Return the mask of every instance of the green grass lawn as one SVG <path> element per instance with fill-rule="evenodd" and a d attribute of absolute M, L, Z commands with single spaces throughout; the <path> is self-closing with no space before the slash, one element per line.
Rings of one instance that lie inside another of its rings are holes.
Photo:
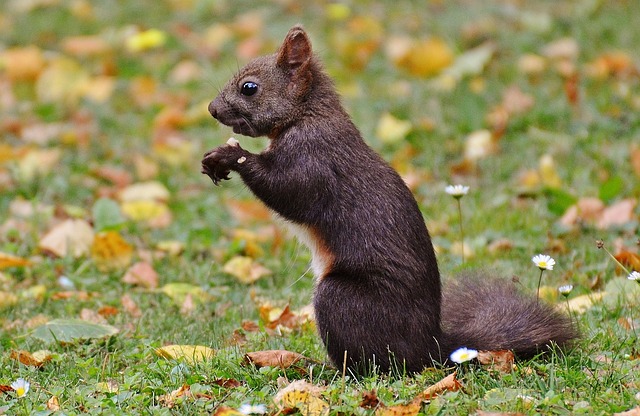
<path fill-rule="evenodd" d="M 31 383 L 24 398 L 13 392 L 0 393 L 0 414 L 210 414 L 223 405 L 237 409 L 243 404 L 265 404 L 271 415 L 278 411 L 272 403 L 284 380 L 304 379 L 325 388 L 322 397 L 333 414 L 369 414 L 375 411 L 360 406 L 365 393 L 374 390 L 385 405 L 406 404 L 453 369 L 428 369 L 416 376 L 373 375 L 362 379 L 347 377 L 330 365 L 312 322 L 273 331 L 259 313 L 268 304 L 298 311 L 310 303 L 313 287 L 308 251 L 264 214 L 237 176 L 215 188 L 199 169 L 203 152 L 226 141 L 232 132 L 207 115 L 206 106 L 231 75 L 252 56 L 274 52 L 291 25 L 302 22 L 343 97 L 344 104 L 368 141 L 408 179 L 429 226 L 445 281 L 466 267 L 491 269 L 535 295 L 539 272 L 530 259 L 539 252 L 551 255 L 558 265 L 543 275 L 543 297 L 563 308 L 565 300 L 556 291 L 560 285 L 573 284 L 568 301 L 583 295 L 602 295 L 602 300 L 572 313 L 583 336 L 572 349 L 517 363 L 512 372 L 503 374 L 478 365 L 462 366 L 459 376 L 464 387 L 421 405 L 422 414 L 472 414 L 477 411 L 534 414 L 610 414 L 640 407 L 639 289 L 595 241 L 599 240 L 630 269 L 638 270 L 640 167 L 640 14 L 634 1 L 439 1 L 375 2 L 164 0 L 159 1 L 7 0 L 0 9 L 0 252 L 30 261 L 26 265 L 0 266 L 0 387 L 22 378 Z M 105 259 L 95 252 L 52 254 L 39 248 L 48 231 L 69 218 L 87 221 L 93 233 L 109 231 L 122 237 L 130 251 L 109 245 Z M 32 332 L 47 320 L 81 318 L 104 322 L 120 330 L 114 337 L 47 343 Z M 246 352 L 283 348 L 303 354 L 314 362 L 290 369 L 245 365 Z M 196 363 L 161 358 L 154 349 L 171 344 L 208 346 L 216 351 L 214 356 Z M 127 204 L 121 193 L 128 185 L 156 181 L 166 193 L 144 206 Z M 443 187 L 456 182 L 471 186 L 462 201 L 466 261 L 461 264 L 458 207 Z M 126 283 L 121 280 L 131 263 L 147 261 L 158 274 L 157 284 Z M 250 284 L 239 282 L 228 261 L 247 256 L 254 270 L 271 271 Z M 592 196 L 603 204 L 591 215 L 583 208 L 575 225 L 560 221 L 569 206 Z M 38 368 L 20 363 L 11 352 L 51 350 L 51 359 Z M 603 207 L 615 207 L 627 198 L 636 202 L 631 211 L 613 212 L 614 221 L 600 225 Z M 237 138 L 253 152 L 267 145 L 266 139 Z M 187 384 L 192 394 L 169 401 L 166 395 Z M 176 296 L 174 283 L 186 283 L 188 295 Z M 437 61 L 464 57 L 471 63 L 464 67 L 459 59 L 436 66 Z M 470 162 L 469 148 L 488 152 Z M 480 48 L 491 52 L 483 57 L 470 53 Z M 386 130 L 379 123 L 385 116 L 392 122 Z M 478 144 L 469 135 L 491 137 Z M 259 324 L 253 332 L 246 322 Z M 142 33 L 155 28 L 162 34 Z"/>

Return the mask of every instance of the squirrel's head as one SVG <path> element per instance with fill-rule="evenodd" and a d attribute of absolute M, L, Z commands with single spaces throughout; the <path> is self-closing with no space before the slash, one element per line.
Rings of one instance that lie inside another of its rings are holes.
<path fill-rule="evenodd" d="M 240 70 L 227 84 L 216 98 L 209 105 L 208 109 L 212 116 L 222 123 L 231 127 L 235 133 L 254 137 L 263 136 L 275 137 L 301 115 L 304 105 L 304 101 L 312 87 L 314 59 L 309 38 L 301 26 L 294 26 L 289 31 L 276 54 L 256 58 Z"/>

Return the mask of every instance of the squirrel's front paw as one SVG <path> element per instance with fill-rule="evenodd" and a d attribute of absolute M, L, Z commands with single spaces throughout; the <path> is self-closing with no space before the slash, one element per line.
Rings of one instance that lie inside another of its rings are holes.
<path fill-rule="evenodd" d="M 202 173 L 208 175 L 216 186 L 220 181 L 229 179 L 229 174 L 241 160 L 246 159 L 244 150 L 237 145 L 231 145 L 227 144 L 216 148 L 206 153 L 202 161 Z"/>

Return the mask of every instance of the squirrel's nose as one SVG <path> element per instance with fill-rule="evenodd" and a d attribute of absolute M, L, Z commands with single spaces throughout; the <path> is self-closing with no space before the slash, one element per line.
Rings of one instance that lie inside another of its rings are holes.
<path fill-rule="evenodd" d="M 214 100 L 209 103 L 208 108 L 209 113 L 215 118 L 217 119 L 217 113 L 216 104 L 216 100 Z"/>

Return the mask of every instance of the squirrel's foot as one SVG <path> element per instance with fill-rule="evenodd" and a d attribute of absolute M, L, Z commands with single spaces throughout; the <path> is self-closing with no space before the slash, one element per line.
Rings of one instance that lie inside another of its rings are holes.
<path fill-rule="evenodd" d="M 220 146 L 204 154 L 202 162 L 202 167 L 201 172 L 209 176 L 215 185 L 218 185 L 221 180 L 229 180 L 229 174 L 241 160 L 246 160 L 245 153 L 246 153 L 239 145 L 235 145 L 225 144 L 227 145 Z"/>

